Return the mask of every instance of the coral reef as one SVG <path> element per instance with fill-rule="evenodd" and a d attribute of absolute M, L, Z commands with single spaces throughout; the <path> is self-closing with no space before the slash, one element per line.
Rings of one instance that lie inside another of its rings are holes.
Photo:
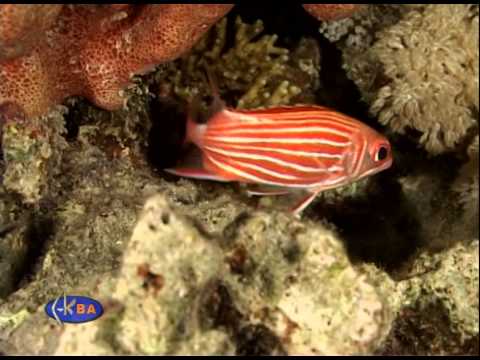
<path fill-rule="evenodd" d="M 83 99 L 72 98 L 46 115 L 28 118 L 18 101 L 1 104 L 0 117 L 3 122 L 0 197 L 0 354 L 17 355 L 46 354 L 120 354 L 276 355 L 293 354 L 478 354 L 478 243 L 478 100 L 472 90 L 479 86 L 476 78 L 462 80 L 464 87 L 454 100 L 439 103 L 437 113 L 454 106 L 471 109 L 469 130 L 448 146 L 446 140 L 421 139 L 431 153 L 456 151 L 434 156 L 418 148 L 414 132 L 393 134 L 401 116 L 388 117 L 387 129 L 395 149 L 395 168 L 379 177 L 323 194 L 300 221 L 283 212 L 287 197 L 247 197 L 240 184 L 179 179 L 157 170 L 176 160 L 182 149 L 185 102 L 198 95 L 203 108 L 211 99 L 203 68 L 208 65 L 216 76 L 221 95 L 230 106 L 254 107 L 278 104 L 323 103 L 325 92 L 339 91 L 345 108 L 376 127 L 355 91 L 356 83 L 366 104 L 381 115 L 405 106 L 397 97 L 403 84 L 419 86 L 415 71 L 426 71 L 428 81 L 437 65 L 418 62 L 421 68 L 403 69 L 406 53 L 417 57 L 415 49 L 428 50 L 424 57 L 451 53 L 438 45 L 459 42 L 458 29 L 439 27 L 442 40 L 431 29 L 448 5 L 370 5 L 351 18 L 321 23 L 321 32 L 341 50 L 315 34 L 319 24 L 298 6 L 299 13 L 311 27 L 295 34 L 274 25 L 278 19 L 290 19 L 288 9 L 276 20 L 266 17 L 256 22 L 253 8 L 239 11 L 216 23 L 190 52 L 144 76 L 127 77 L 132 84 L 123 93 L 124 107 L 114 111 L 100 110 Z M 123 29 L 132 34 L 145 23 L 147 5 L 64 5 L 56 16 L 54 7 L 39 9 L 39 15 L 0 5 L 0 20 L 10 20 L 0 27 L 0 56 L 8 62 L 24 59 L 59 29 L 57 19 L 76 11 L 94 14 L 105 21 L 92 28 L 106 32 Z M 84 325 L 61 326 L 45 315 L 44 304 L 64 293 L 88 295 L 102 302 L 106 312 L 100 319 Z M 434 93 L 422 92 L 418 104 L 446 97 L 455 86 L 478 65 L 467 63 L 446 73 L 452 83 Z M 458 5 L 442 25 L 462 20 L 464 31 L 478 18 L 478 7 Z M 472 56 L 469 43 L 464 50 L 441 64 L 460 63 Z M 389 85 L 393 95 L 377 109 L 379 90 Z M 340 55 L 353 84 L 338 78 Z M 419 105 L 417 119 L 431 119 L 431 107 Z M 439 134 L 451 129 L 439 115 Z M 42 30 L 32 38 L 30 23 Z M 413 29 L 419 30 L 409 38 L 402 34 Z M 404 128 L 422 129 L 413 121 Z M 419 46 L 429 39 L 432 47 Z"/>
<path fill-rule="evenodd" d="M 0 62 L 0 105 L 10 103 L 15 105 L 29 118 L 44 114 L 54 105 L 59 103 L 68 96 L 75 95 L 83 96 L 102 108 L 109 109 L 119 108 L 124 101 L 120 91 L 128 85 L 132 74 L 143 73 L 152 69 L 155 65 L 172 60 L 187 51 L 212 24 L 230 10 L 232 5 L 116 5 L 112 7 L 103 5 L 66 5 L 62 7 L 53 26 L 49 27 L 39 39 L 37 33 L 27 29 L 25 34 L 16 35 L 17 39 L 27 37 L 27 48 L 34 38 L 35 44 L 27 54 Z M 10 22 L 6 22 L 6 28 L 2 22 L 3 38 L 13 37 Z M 2 13 L 5 17 L 9 16 L 10 5 L 2 5 Z M 10 19 L 20 17 L 17 10 L 10 14 Z"/>
<path fill-rule="evenodd" d="M 344 65 L 350 78 L 354 80 L 362 93 L 364 99 L 370 106 L 371 113 L 394 131 L 402 133 L 408 128 L 412 128 L 422 133 L 419 141 L 432 155 L 454 149 L 462 141 L 468 130 L 478 122 L 479 64 L 478 43 L 478 5 L 415 5 L 391 7 L 384 12 L 385 6 L 370 6 L 370 11 L 332 25 L 324 25 L 321 29 L 330 39 L 335 40 L 343 52 Z"/>

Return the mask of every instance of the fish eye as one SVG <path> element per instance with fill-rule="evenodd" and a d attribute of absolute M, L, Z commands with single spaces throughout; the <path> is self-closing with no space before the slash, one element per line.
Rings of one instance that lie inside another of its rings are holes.
<path fill-rule="evenodd" d="M 389 151 L 387 146 L 383 145 L 380 145 L 377 150 L 374 158 L 375 162 L 381 161 L 385 160 L 388 156 Z"/>

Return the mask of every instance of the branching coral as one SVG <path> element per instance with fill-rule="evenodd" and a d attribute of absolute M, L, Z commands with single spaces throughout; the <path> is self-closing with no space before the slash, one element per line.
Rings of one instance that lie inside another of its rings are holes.
<path fill-rule="evenodd" d="M 339 45 L 344 51 L 344 64 L 348 74 L 356 83 L 360 89 L 365 100 L 369 103 L 372 114 L 378 117 L 381 123 L 389 125 L 394 131 L 402 132 L 407 128 L 414 128 L 422 133 L 420 141 L 430 153 L 435 154 L 454 149 L 477 119 L 479 86 L 478 79 L 479 56 L 478 15 L 478 7 L 473 5 L 411 5 L 387 9 L 391 16 L 377 21 L 371 21 L 372 11 L 378 15 L 379 8 L 373 7 L 369 15 L 361 15 L 368 20 L 365 26 L 351 26 L 355 20 L 343 20 L 343 26 L 337 26 L 344 32 L 353 32 L 356 36 L 330 36 L 335 40 L 341 39 Z M 324 27 L 323 32 L 331 33 Z"/>
<path fill-rule="evenodd" d="M 229 94 L 235 97 L 236 106 L 240 108 L 251 108 L 292 103 L 293 101 L 314 102 L 314 93 L 319 84 L 320 53 L 316 43 L 309 39 L 302 39 L 293 51 L 275 45 L 277 35 L 260 35 L 263 31 L 263 24 L 260 20 L 252 24 L 246 24 L 239 17 L 235 21 L 235 37 L 233 46 L 227 47 L 226 43 L 227 33 L 227 18 L 220 21 L 199 43 L 188 55 L 178 61 L 168 70 L 159 76 L 166 76 L 168 81 L 173 83 L 173 90 L 175 94 L 185 100 L 189 99 L 195 94 L 210 93 L 204 74 L 205 65 L 209 66 L 217 77 L 221 90 L 228 90 Z"/>
<path fill-rule="evenodd" d="M 84 96 L 97 105 L 106 109 L 115 109 L 122 105 L 123 99 L 120 92 L 129 82 L 133 74 L 146 72 L 157 64 L 172 60 L 188 50 L 212 24 L 229 11 L 232 5 L 191 5 L 187 4 L 176 5 L 63 5 L 52 27 L 47 27 L 58 9 L 43 8 L 42 12 L 50 14 L 44 22 L 38 17 L 23 22 L 27 29 L 18 29 L 9 22 L 0 24 L 0 45 L 6 46 L 7 52 L 0 64 L 0 105 L 13 102 L 28 118 L 43 114 L 66 97 L 73 95 Z M 9 19 L 22 19 L 22 11 L 32 16 L 32 11 L 25 8 L 13 8 L 3 4 L 0 8 L 0 16 Z M 8 50 L 10 37 L 23 43 L 25 48 Z M 32 24 L 40 23 L 41 36 L 32 32 Z M 26 54 L 10 59 L 8 55 L 14 53 L 21 54 L 31 47 L 33 41 L 33 48 Z"/>

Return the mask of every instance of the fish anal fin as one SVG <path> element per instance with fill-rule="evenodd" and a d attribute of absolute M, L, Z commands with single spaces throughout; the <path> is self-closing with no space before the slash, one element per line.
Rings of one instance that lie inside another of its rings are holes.
<path fill-rule="evenodd" d="M 289 189 L 275 186 L 261 185 L 249 185 L 246 192 L 250 196 L 273 196 L 290 194 L 291 190 Z"/>

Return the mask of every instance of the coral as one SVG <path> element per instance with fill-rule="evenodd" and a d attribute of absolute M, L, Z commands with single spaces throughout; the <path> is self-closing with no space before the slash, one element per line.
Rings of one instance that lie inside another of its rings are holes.
<path fill-rule="evenodd" d="M 84 128 L 92 129 L 93 125 L 84 125 L 79 128 L 78 142 L 70 143 L 64 152 L 61 167 L 61 173 L 67 176 L 50 177 L 50 185 L 47 199 L 36 204 L 34 213 L 30 217 L 28 211 L 11 207 L 5 210 L 13 213 L 2 218 L 7 226 L 14 220 L 17 227 L 2 240 L 2 244 L 8 243 L 0 248 L 0 259 L 8 258 L 11 263 L 17 255 L 14 251 L 8 249 L 8 244 L 15 241 L 18 246 L 28 240 L 29 261 L 25 270 L 32 271 L 29 281 L 13 293 L 9 294 L 9 299 L 17 299 L 12 303 L 0 302 L 0 317 L 16 313 L 25 308 L 33 312 L 18 327 L 18 331 L 13 332 L 11 327 L 0 330 L 0 348 L 5 351 L 11 347 L 25 354 L 32 354 L 46 351 L 57 345 L 55 337 L 43 308 L 46 302 L 64 292 L 76 291 L 90 293 L 96 282 L 118 266 L 124 243 L 129 238 L 137 217 L 137 210 L 141 205 L 148 189 L 157 186 L 151 175 L 144 169 L 133 170 L 128 158 L 111 158 L 97 147 L 90 144 L 91 140 L 102 143 L 98 136 L 92 139 Z M 32 326 L 38 327 L 38 335 L 26 334 Z M 33 256 L 32 250 L 37 251 L 43 249 L 41 254 Z M 1 272 L 5 276 L 9 276 L 9 272 Z M 6 262 L 0 260 L 1 266 Z"/>
<path fill-rule="evenodd" d="M 314 92 L 319 86 L 320 53 L 316 42 L 310 39 L 302 39 L 292 51 L 274 45 L 278 37 L 274 35 L 264 35 L 259 37 L 263 30 L 263 23 L 259 20 L 252 24 L 245 24 L 238 16 L 235 20 L 235 44 L 230 48 L 226 48 L 225 40 L 227 36 L 227 19 L 221 20 L 209 33 L 204 36 L 188 55 L 178 61 L 161 76 L 168 82 L 173 82 L 172 88 L 161 97 L 166 97 L 172 92 L 184 100 L 188 101 L 196 94 L 206 94 L 211 93 L 204 75 L 205 65 L 210 66 L 221 86 L 220 90 L 236 95 L 235 103 L 237 108 L 251 108 L 299 102 L 314 102 Z"/>
<path fill-rule="evenodd" d="M 30 314 L 29 314 L 28 310 L 24 309 L 21 310 L 15 313 L 9 314 L 8 313 L 1 316 L 0 317 L 0 331 L 6 328 L 8 332 L 12 332 L 28 318 Z"/>
<path fill-rule="evenodd" d="M 348 18 L 331 21 L 325 21 L 320 24 L 319 32 L 329 40 L 336 43 L 344 52 L 348 53 L 352 52 L 354 55 L 367 50 L 372 46 L 375 39 L 375 34 L 383 29 L 393 25 L 403 16 L 419 5 L 370 5 L 365 10 L 354 14 Z"/>
<path fill-rule="evenodd" d="M 127 86 L 133 73 L 145 73 L 158 64 L 172 60 L 188 50 L 212 24 L 230 10 L 233 5 L 168 5 L 66 5 L 62 7 L 53 26 L 46 30 L 41 38 L 36 40 L 33 49 L 20 57 L 0 61 L 0 105 L 11 103 L 17 106 L 29 118 L 43 114 L 67 97 L 73 95 L 80 95 L 87 98 L 95 104 L 106 109 L 115 109 L 121 107 L 123 100 L 120 90 Z M 4 16 L 15 19 L 19 11 L 6 13 L 9 8 L 2 8 Z M 2 29 L 8 36 L 12 31 L 9 21 Z M 32 41 L 30 36 L 27 43 Z"/>
<path fill-rule="evenodd" d="M 319 20 L 325 21 L 338 20 L 350 16 L 356 12 L 362 9 L 364 6 L 357 4 L 304 4 L 303 6 L 311 15 L 315 17 Z"/>
<path fill-rule="evenodd" d="M 378 114 L 380 122 L 387 124 L 395 131 L 403 131 L 405 127 L 412 127 L 422 132 L 423 136 L 420 140 L 430 152 L 436 153 L 453 148 L 475 122 L 474 111 L 478 112 L 478 94 L 479 90 L 478 77 L 478 16 L 471 18 L 469 6 L 444 5 L 444 6 L 427 6 L 423 14 L 416 11 L 409 13 L 405 19 L 383 33 L 380 40 L 372 48 L 373 53 L 378 54 L 378 59 L 383 64 L 385 75 L 392 81 L 378 90 L 378 97 L 373 103 L 371 109 L 374 114 Z"/>
<path fill-rule="evenodd" d="M 422 135 L 419 141 L 430 153 L 435 154 L 454 149 L 464 137 L 469 129 L 478 121 L 478 95 L 479 91 L 478 76 L 478 8 L 474 5 L 413 5 L 400 8 L 396 6 L 388 10 L 387 15 L 382 14 L 383 20 L 375 20 L 380 8 L 373 6 L 370 14 L 364 15 L 364 23 L 359 26 L 353 26 L 358 20 L 353 19 L 346 20 L 333 31 L 335 27 L 323 27 L 324 32 L 332 31 L 331 39 L 338 40 L 339 45 L 343 50 L 344 65 L 350 78 L 354 80 L 361 91 L 364 99 L 370 106 L 371 113 L 393 130 L 402 133 L 409 127 L 418 130 Z M 341 34 L 352 32 L 355 36 Z"/>
<path fill-rule="evenodd" d="M 61 10 L 62 5 L 47 4 L 29 5 L 21 5 L 5 4 L 0 6 L 0 61 L 14 58 L 29 52 L 44 35 L 44 32 L 52 26 Z"/>

